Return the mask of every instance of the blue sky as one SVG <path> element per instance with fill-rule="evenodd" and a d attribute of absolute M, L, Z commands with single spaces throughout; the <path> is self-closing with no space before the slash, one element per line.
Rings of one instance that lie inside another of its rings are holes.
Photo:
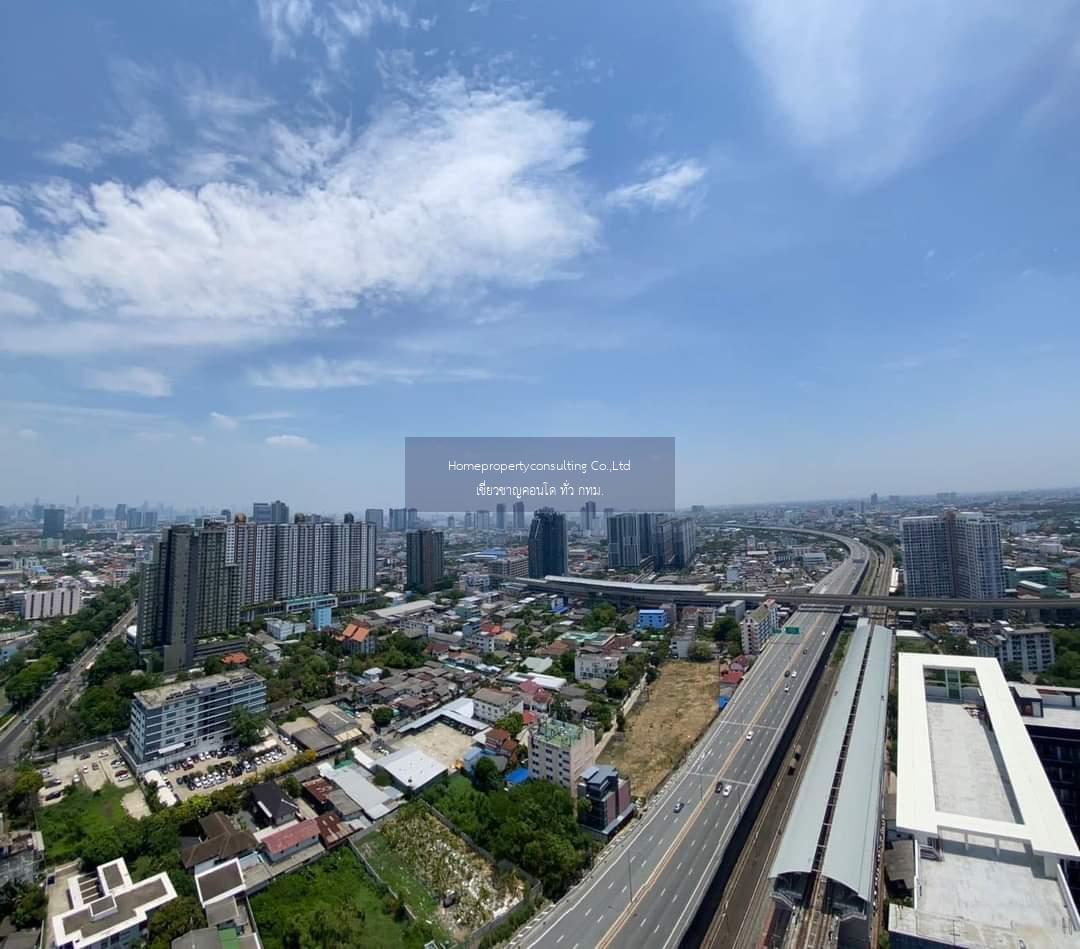
<path fill-rule="evenodd" d="M 6 446 L 0 496 L 244 505 L 255 497 L 285 497 L 297 508 L 338 511 L 399 503 L 403 435 L 675 435 L 681 502 L 719 503 L 880 493 L 1066 485 L 1080 483 L 1080 439 L 1074 438 L 1080 327 L 1078 280 L 1080 10 L 1073 2 L 872 3 L 868 0 L 696 0 L 683 4 L 591 4 L 513 0 L 208 0 L 178 4 L 7 3 L 0 11 L 0 436 Z"/>

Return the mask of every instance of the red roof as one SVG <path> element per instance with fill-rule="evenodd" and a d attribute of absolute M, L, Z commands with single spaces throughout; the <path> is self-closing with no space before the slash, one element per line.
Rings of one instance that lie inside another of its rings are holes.
<path fill-rule="evenodd" d="M 343 826 L 336 813 L 327 813 L 317 817 L 314 822 L 318 828 L 321 843 L 328 848 L 332 846 L 349 835 L 350 831 L 347 827 Z"/>
<path fill-rule="evenodd" d="M 364 642 L 370 633 L 369 629 L 354 623 L 349 623 L 346 627 L 343 632 L 335 637 L 339 641 L 344 641 L 348 640 L 360 643 Z"/>
<path fill-rule="evenodd" d="M 327 779 L 323 777 L 319 777 L 303 783 L 303 787 L 315 800 L 321 804 L 327 802 L 330 794 L 337 789 L 335 785 Z"/>
<path fill-rule="evenodd" d="M 534 712 L 526 710 L 521 713 L 524 725 L 528 726 L 534 724 L 539 721 L 539 716 Z"/>
<path fill-rule="evenodd" d="M 242 665 L 248 663 L 248 657 L 243 651 L 237 651 L 239 652 L 230 653 L 222 656 L 222 663 L 226 665 Z"/>
<path fill-rule="evenodd" d="M 552 696 L 548 691 L 540 687 L 533 696 L 533 701 L 540 704 L 546 704 L 551 701 Z"/>
<path fill-rule="evenodd" d="M 531 696 L 536 694 L 541 688 L 538 684 L 531 680 L 527 680 L 520 683 L 518 687 L 518 690 L 523 693 Z"/>
<path fill-rule="evenodd" d="M 725 684 L 738 685 L 744 677 L 744 673 L 734 670 L 725 673 L 720 677 L 720 681 Z"/>
<path fill-rule="evenodd" d="M 269 853 L 276 854 L 285 852 L 305 841 L 314 839 L 319 836 L 319 827 L 316 820 L 306 820 L 287 827 L 262 839 L 262 844 Z"/>

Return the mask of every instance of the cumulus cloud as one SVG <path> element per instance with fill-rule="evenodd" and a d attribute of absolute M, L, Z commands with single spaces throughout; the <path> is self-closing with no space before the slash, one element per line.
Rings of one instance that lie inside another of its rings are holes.
<path fill-rule="evenodd" d="M 239 425 L 238 420 L 234 417 L 214 411 L 210 411 L 209 417 L 212 424 L 221 429 L 226 430 L 235 430 Z"/>
<path fill-rule="evenodd" d="M 171 395 L 171 382 L 162 372 L 137 366 L 124 367 L 94 370 L 88 370 L 85 375 L 85 387 L 108 392 L 137 394 L 149 397 L 165 397 Z"/>
<path fill-rule="evenodd" d="M 420 365 L 392 365 L 365 359 L 349 359 L 331 360 L 321 357 L 314 357 L 301 362 L 276 364 L 250 372 L 248 381 L 257 386 L 298 390 L 322 389 L 365 386 L 381 383 L 411 384 L 416 383 L 480 381 L 490 379 L 491 375 L 487 370 L 474 367 L 437 368 Z"/>
<path fill-rule="evenodd" d="M 1059 38 L 1075 30 L 1075 6 L 1065 0 L 1016 5 L 990 0 L 973 0 L 956 6 L 929 0 L 879 3 L 872 0 L 812 0 L 798 4 L 787 0 L 730 0 L 739 33 L 790 139 L 819 163 L 826 175 L 853 186 L 875 183 L 922 159 L 969 130 L 1035 74 L 1046 69 L 1060 52 Z"/>
<path fill-rule="evenodd" d="M 279 126 L 274 156 L 284 180 L 279 188 L 223 180 L 186 188 L 155 179 L 136 185 L 108 179 L 84 188 L 68 182 L 5 192 L 9 206 L 0 205 L 0 279 L 10 276 L 49 313 L 48 320 L 0 322 L 0 349 L 18 352 L 79 352 L 163 345 L 245 345 L 340 322 L 341 314 L 361 304 L 464 292 L 493 285 L 520 287 L 543 281 L 594 244 L 598 228 L 575 170 L 584 157 L 585 123 L 573 120 L 521 88 L 507 86 L 470 87 L 461 77 L 449 77 L 405 92 L 358 133 L 332 126 L 300 130 Z"/>
<path fill-rule="evenodd" d="M 305 449 L 314 447 L 314 443 L 305 437 L 293 434 L 280 434 L 269 436 L 265 439 L 265 443 L 270 446 L 275 447 L 295 449 Z"/>
<path fill-rule="evenodd" d="M 608 193 L 606 200 L 610 207 L 627 209 L 639 207 L 659 208 L 687 206 L 699 191 L 706 174 L 705 166 L 693 159 L 678 161 L 659 159 L 648 164 L 645 169 L 649 176 L 643 180 L 614 189 Z"/>

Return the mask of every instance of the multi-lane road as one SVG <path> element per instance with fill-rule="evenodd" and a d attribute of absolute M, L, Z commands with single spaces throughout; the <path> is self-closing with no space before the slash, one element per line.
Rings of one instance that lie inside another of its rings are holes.
<path fill-rule="evenodd" d="M 710 883 L 747 803 L 753 794 L 836 623 L 837 612 L 797 611 L 786 624 L 800 628 L 799 635 L 781 634 L 773 638 L 724 709 L 705 732 L 684 763 L 651 800 L 644 815 L 615 840 L 589 875 L 562 899 L 532 921 L 514 940 L 514 945 L 550 949 L 602 949 L 609 946 L 672 949 L 678 945 Z M 817 593 L 849 593 L 856 589 L 871 552 L 859 541 L 850 541 L 851 555 L 814 588 Z M 732 788 L 728 796 L 716 790 L 717 781 Z"/>
<path fill-rule="evenodd" d="M 136 608 L 133 606 L 121 616 L 106 635 L 80 656 L 73 665 L 59 675 L 40 697 L 0 734 L 0 761 L 10 762 L 18 758 L 33 737 L 35 721 L 39 719 L 46 721 L 54 708 L 63 700 L 72 701 L 81 687 L 81 678 L 91 664 L 111 640 L 124 633 L 134 619 Z"/>

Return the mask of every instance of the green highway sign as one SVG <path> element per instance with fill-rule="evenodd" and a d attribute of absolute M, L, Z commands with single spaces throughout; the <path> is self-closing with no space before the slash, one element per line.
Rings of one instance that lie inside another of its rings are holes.
<path fill-rule="evenodd" d="M 784 634 L 796 635 L 800 634 L 800 627 L 796 626 L 784 626 Z"/>

